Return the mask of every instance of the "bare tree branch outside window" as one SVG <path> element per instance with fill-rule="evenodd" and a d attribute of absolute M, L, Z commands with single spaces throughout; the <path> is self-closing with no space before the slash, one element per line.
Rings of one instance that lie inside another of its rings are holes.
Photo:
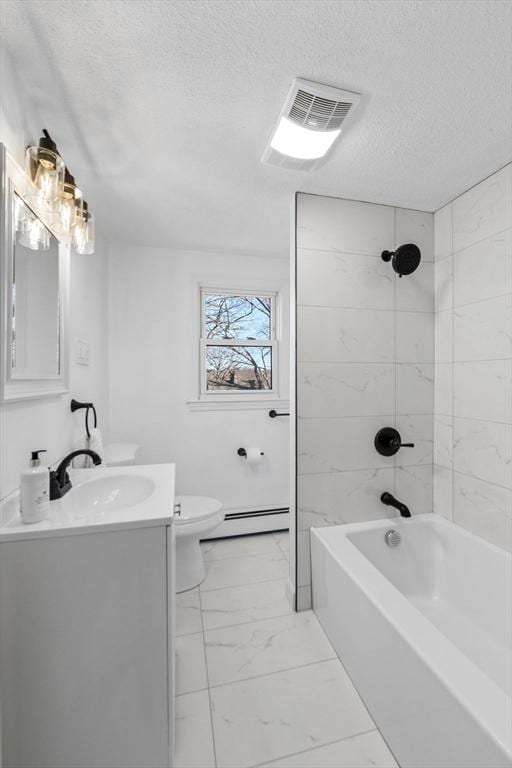
<path fill-rule="evenodd" d="M 207 390 L 222 392 L 230 391 L 247 392 L 272 389 L 272 343 L 265 344 L 265 340 L 271 343 L 273 334 L 272 301 L 270 296 L 236 295 L 205 293 L 203 299 L 204 327 L 203 331 L 206 342 L 206 370 Z M 247 341 L 261 341 L 261 344 L 247 344 Z M 218 342 L 208 344 L 208 340 Z M 219 344 L 223 340 L 227 343 Z"/>

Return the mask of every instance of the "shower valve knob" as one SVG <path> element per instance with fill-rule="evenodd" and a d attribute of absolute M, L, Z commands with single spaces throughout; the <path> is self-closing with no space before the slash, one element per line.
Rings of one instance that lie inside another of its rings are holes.
<path fill-rule="evenodd" d="M 399 432 L 395 428 L 389 427 L 385 427 L 377 432 L 374 442 L 375 447 L 378 453 L 384 456 L 392 456 L 396 454 L 401 447 L 414 447 L 414 443 L 403 443 Z"/>

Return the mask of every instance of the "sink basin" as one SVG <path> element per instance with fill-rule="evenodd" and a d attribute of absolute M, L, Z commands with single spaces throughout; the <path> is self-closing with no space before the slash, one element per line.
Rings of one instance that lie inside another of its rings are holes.
<path fill-rule="evenodd" d="M 84 513 L 90 512 L 109 511 L 114 511 L 135 506 L 148 499 L 153 493 L 155 489 L 155 484 L 153 480 L 143 475 L 111 475 L 99 478 L 74 486 L 68 493 L 69 499 L 75 507 L 80 507 Z"/>
<path fill-rule="evenodd" d="M 0 541 L 97 532 L 106 530 L 138 528 L 145 526 L 172 525 L 174 494 L 174 464 L 159 464 L 93 469 L 69 469 L 72 487 L 62 498 L 51 502 L 48 519 L 30 525 L 22 523 L 19 512 L 19 495 L 15 496 L 17 504 L 12 504 L 4 509 L 0 502 Z"/>

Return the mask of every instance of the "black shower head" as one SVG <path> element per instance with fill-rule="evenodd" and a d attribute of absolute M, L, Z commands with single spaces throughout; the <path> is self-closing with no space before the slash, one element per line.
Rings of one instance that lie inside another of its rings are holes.
<path fill-rule="evenodd" d="M 384 250 L 381 255 L 382 259 L 387 262 L 392 260 L 392 267 L 400 276 L 412 274 L 417 268 L 421 259 L 421 253 L 419 247 L 410 243 L 399 246 L 394 252 Z"/>

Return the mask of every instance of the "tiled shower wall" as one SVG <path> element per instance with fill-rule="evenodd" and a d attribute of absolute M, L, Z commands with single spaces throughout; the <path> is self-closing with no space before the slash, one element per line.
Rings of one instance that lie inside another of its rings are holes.
<path fill-rule="evenodd" d="M 458 197 L 435 214 L 435 322 L 436 340 L 434 510 L 501 547 L 511 548 L 512 510 L 512 314 L 512 264 L 511 231 L 512 221 L 511 164 Z"/>
<path fill-rule="evenodd" d="M 309 540 L 309 527 L 376 519 L 394 512 L 380 503 L 380 494 L 387 489 L 410 506 L 413 513 L 432 511 L 434 311 L 433 296 L 433 214 L 314 195 L 298 194 L 296 225 L 297 265 L 297 486 L 298 608 L 307 608 L 311 604 Z M 422 251 L 422 262 L 414 274 L 401 278 L 380 258 L 381 251 L 408 242 L 416 243 Z M 383 457 L 374 449 L 374 436 L 382 426 L 396 426 L 405 442 L 415 442 L 415 448 L 402 448 L 395 457 Z"/>

